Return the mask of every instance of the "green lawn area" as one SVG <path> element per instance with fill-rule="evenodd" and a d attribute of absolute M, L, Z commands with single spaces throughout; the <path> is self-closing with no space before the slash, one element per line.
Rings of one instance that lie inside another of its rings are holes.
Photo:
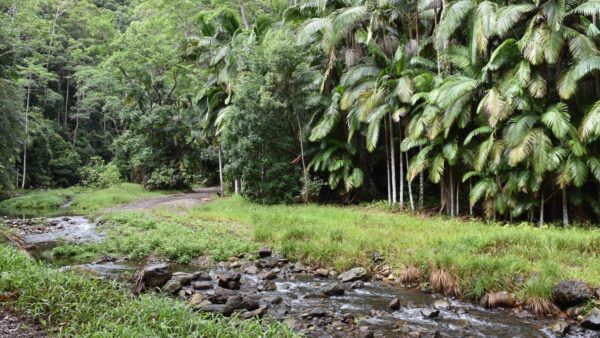
<path fill-rule="evenodd" d="M 105 189 L 95 189 L 79 187 L 73 187 L 62 189 L 43 190 L 25 191 L 22 195 L 0 202 L 0 209 L 4 209 L 10 211 L 18 211 L 23 210 L 32 213 L 38 212 L 42 213 L 58 209 L 70 200 L 72 201 L 70 212 L 78 214 L 85 214 L 92 213 L 101 209 L 120 204 L 127 203 L 143 198 L 164 195 L 165 192 L 145 190 L 140 184 L 126 183 L 121 183 Z"/>
<path fill-rule="evenodd" d="M 4 244 L 0 244 L 0 270 L 2 274 L 0 280 L 0 292 L 7 294 L 18 291 L 18 298 L 6 304 L 34 319 L 53 336 L 76 337 L 246 337 L 292 337 L 291 331 L 282 325 L 275 323 L 266 325 L 254 320 L 245 321 L 205 316 L 195 312 L 186 304 L 165 296 L 145 295 L 136 297 L 122 285 L 104 280 L 94 279 L 79 273 L 63 272 L 43 266 L 21 252 Z"/>

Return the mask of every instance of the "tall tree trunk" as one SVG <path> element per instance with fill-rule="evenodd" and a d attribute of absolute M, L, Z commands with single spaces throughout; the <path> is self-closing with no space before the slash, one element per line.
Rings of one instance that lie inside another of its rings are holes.
<path fill-rule="evenodd" d="M 303 140 L 302 129 L 298 113 L 296 113 L 296 117 L 298 126 L 298 134 L 300 146 L 301 154 L 301 160 L 303 169 L 304 185 L 304 202 L 308 204 L 308 193 L 309 195 L 308 186 L 308 174 L 305 162 L 303 143 Z"/>
<path fill-rule="evenodd" d="M 249 28 L 249 24 L 246 17 L 244 8 L 241 0 L 240 1 L 240 11 L 242 20 L 247 31 Z"/>
<path fill-rule="evenodd" d="M 469 215 L 472 216 L 473 216 L 473 206 L 470 202 L 469 200 Z M 472 190 L 472 185 L 471 178 L 469 178 L 469 197 L 470 197 Z"/>
<path fill-rule="evenodd" d="M 28 114 L 30 106 L 31 86 L 32 75 L 29 73 L 29 81 L 27 89 L 26 107 L 25 114 L 25 139 L 23 149 L 23 167 L 22 176 L 21 189 L 25 188 L 26 179 L 27 159 L 27 147 L 29 139 L 28 134 Z"/>
<path fill-rule="evenodd" d="M 64 120 L 64 125 L 66 128 L 67 124 L 68 111 L 69 99 L 69 95 L 70 79 L 71 78 L 67 77 L 67 81 L 66 96 L 65 101 Z"/>
<path fill-rule="evenodd" d="M 390 141 L 390 162 L 391 160 L 390 167 L 391 175 L 392 195 L 392 204 L 395 205 L 397 201 L 396 179 L 395 162 L 395 147 L 394 140 L 393 123 L 391 114 L 388 114 L 389 127 L 390 133 L 389 131 L 390 138 L 389 143 Z"/>
<path fill-rule="evenodd" d="M 223 173 L 222 158 L 222 151 L 220 145 L 218 148 L 219 172 L 220 186 L 220 192 L 222 198 L 224 195 Z"/>
<path fill-rule="evenodd" d="M 391 186 L 390 171 L 390 160 L 388 142 L 389 135 L 387 124 L 388 126 L 387 122 L 384 122 L 385 139 L 386 161 L 386 176 L 387 186 L 388 200 L 388 204 L 392 204 Z"/>
<path fill-rule="evenodd" d="M 450 211 L 450 216 L 453 217 L 454 215 L 454 185 L 453 174 L 453 170 L 452 166 L 449 166 L 449 189 L 450 195 L 449 193 Z"/>
<path fill-rule="evenodd" d="M 409 195 L 409 199 L 411 207 L 411 210 L 413 211 L 415 210 L 414 199 L 413 201 L 412 185 L 410 181 L 407 181 L 408 191 Z M 407 152 L 405 157 L 406 161 L 406 163 L 407 169 L 409 164 L 408 157 L 408 152 Z"/>
<path fill-rule="evenodd" d="M 544 195 L 543 190 L 541 190 L 540 205 L 540 209 L 539 222 L 538 226 L 541 227 L 544 225 L 544 203 L 545 203 L 544 199 Z"/>
<path fill-rule="evenodd" d="M 239 193 L 238 185 L 238 181 L 236 178 L 234 181 L 234 186 L 235 194 L 238 195 Z"/>
<path fill-rule="evenodd" d="M 399 195 L 400 208 L 404 210 L 404 178 L 405 180 L 403 158 L 405 156 L 401 150 L 402 134 L 402 120 L 400 120 L 399 129 L 399 139 L 398 143 L 399 143 L 398 147 L 399 151 L 399 185 L 400 183 L 399 191 L 400 197 Z M 411 208 L 412 206 L 412 201 L 411 203 Z"/>
<path fill-rule="evenodd" d="M 446 196 L 445 198 L 446 193 L 446 189 L 444 177 L 443 175 L 439 183 L 440 189 L 440 208 L 439 212 L 440 214 L 445 210 L 446 206 Z"/>
<path fill-rule="evenodd" d="M 455 206 L 456 207 L 455 212 L 455 216 L 457 216 L 457 218 L 460 214 L 460 182 L 457 178 L 456 189 L 456 191 Z"/>
<path fill-rule="evenodd" d="M 563 225 L 564 227 L 568 227 L 569 225 L 568 206 L 567 193 L 567 189 L 566 187 L 562 189 L 562 199 L 563 219 Z"/>
<path fill-rule="evenodd" d="M 422 171 L 419 175 L 419 208 L 422 209 L 423 209 L 424 203 L 424 174 Z M 421 147 L 420 145 L 419 150 L 422 150 L 422 146 Z"/>

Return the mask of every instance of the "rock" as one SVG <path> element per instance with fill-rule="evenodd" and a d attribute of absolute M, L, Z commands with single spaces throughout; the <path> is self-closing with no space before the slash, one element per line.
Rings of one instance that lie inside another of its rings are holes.
<path fill-rule="evenodd" d="M 237 295 L 237 293 L 236 292 L 229 289 L 224 288 L 220 287 L 216 287 L 214 290 L 212 295 L 208 296 L 208 298 L 212 303 L 219 304 L 224 304 L 229 298 Z"/>
<path fill-rule="evenodd" d="M 393 311 L 399 310 L 401 306 L 400 300 L 399 298 L 395 298 L 388 304 L 388 308 Z"/>
<path fill-rule="evenodd" d="M 583 303 L 593 297 L 593 291 L 585 282 L 576 280 L 569 280 L 558 283 L 552 290 L 552 296 L 553 300 L 556 304 L 562 308 L 565 308 Z"/>
<path fill-rule="evenodd" d="M 327 311 L 323 308 L 315 308 L 311 310 L 308 315 L 313 318 L 319 318 L 324 317 L 327 315 Z"/>
<path fill-rule="evenodd" d="M 434 318 L 438 316 L 439 316 L 440 311 L 436 309 L 431 309 L 425 308 L 427 309 L 423 309 L 420 311 L 421 315 L 425 317 L 426 318 Z"/>
<path fill-rule="evenodd" d="M 450 304 L 448 301 L 444 300 L 436 300 L 433 305 L 435 309 L 441 310 L 445 310 L 450 308 Z"/>
<path fill-rule="evenodd" d="M 166 263 L 161 264 L 157 264 L 146 266 L 142 269 L 141 274 L 139 279 L 141 283 L 137 286 L 141 289 L 145 286 L 147 288 L 161 288 L 165 283 L 171 279 L 172 274 L 169 269 L 169 265 Z"/>
<path fill-rule="evenodd" d="M 599 287 L 595 289 L 595 294 L 596 298 L 600 299 L 600 287 Z"/>
<path fill-rule="evenodd" d="M 600 309 L 596 308 L 594 308 L 588 316 L 581 322 L 581 326 L 588 329 L 596 330 L 600 330 Z"/>
<path fill-rule="evenodd" d="M 249 265 L 244 268 L 244 272 L 248 274 L 254 275 L 258 273 L 258 267 L 255 265 Z"/>
<path fill-rule="evenodd" d="M 263 247 L 258 251 L 258 255 L 261 259 L 262 258 L 268 257 L 272 255 L 272 249 L 269 247 Z"/>
<path fill-rule="evenodd" d="M 317 277 L 326 278 L 329 276 L 329 270 L 321 268 L 320 268 L 316 270 L 315 271 L 314 275 Z"/>
<path fill-rule="evenodd" d="M 575 306 L 567 309 L 565 312 L 569 318 L 575 318 L 583 313 L 585 309 L 585 306 Z"/>
<path fill-rule="evenodd" d="M 499 291 L 501 292 L 489 293 L 483 296 L 480 301 L 480 305 L 486 307 L 495 308 L 493 307 L 511 308 L 515 307 L 516 303 L 515 295 L 506 291 Z"/>
<path fill-rule="evenodd" d="M 358 333 L 358 338 L 374 338 L 374 334 L 373 331 L 369 330 L 368 327 L 360 327 Z"/>
<path fill-rule="evenodd" d="M 192 275 L 194 274 L 183 272 L 176 272 L 172 274 L 172 279 L 176 279 L 179 280 L 182 285 L 190 283 L 194 276 Z"/>
<path fill-rule="evenodd" d="M 378 252 L 373 252 L 371 255 L 371 259 L 374 264 L 378 264 L 383 262 L 385 258 L 384 255 Z"/>
<path fill-rule="evenodd" d="M 203 295 L 199 293 L 194 293 L 196 294 L 193 294 L 189 301 L 189 304 L 192 305 L 198 305 L 204 300 L 204 296 Z"/>
<path fill-rule="evenodd" d="M 240 284 L 239 282 L 241 278 L 241 274 L 234 272 L 224 272 L 226 273 L 219 274 L 217 277 L 218 281 L 218 285 L 223 288 L 229 289 L 236 290 L 240 288 Z"/>
<path fill-rule="evenodd" d="M 230 308 L 223 304 L 210 304 L 198 308 L 198 311 L 208 313 L 221 314 L 225 316 L 230 316 L 233 312 Z"/>
<path fill-rule="evenodd" d="M 342 282 L 351 282 L 359 280 L 363 280 L 367 278 L 367 270 L 361 267 L 357 267 L 340 274 L 337 279 Z"/>
<path fill-rule="evenodd" d="M 203 290 L 207 289 L 211 289 L 213 287 L 212 282 L 208 281 L 195 281 L 192 283 L 192 287 L 195 289 Z"/>
<path fill-rule="evenodd" d="M 277 274 L 275 271 L 276 270 L 271 270 L 264 272 L 260 273 L 258 277 L 263 280 L 271 280 L 276 278 Z"/>
<path fill-rule="evenodd" d="M 248 319 L 257 317 L 260 318 L 264 316 L 267 312 L 268 311 L 268 307 L 266 306 L 261 306 L 256 309 L 251 311 L 247 311 L 242 313 L 241 316 L 244 319 Z"/>
<path fill-rule="evenodd" d="M 192 280 L 209 281 L 213 280 L 209 272 L 203 271 L 197 271 L 192 274 Z"/>
<path fill-rule="evenodd" d="M 263 281 L 258 284 L 257 289 L 259 291 L 276 291 L 277 289 L 276 284 L 272 281 Z"/>
<path fill-rule="evenodd" d="M 178 292 L 180 290 L 182 286 L 180 281 L 176 279 L 171 279 L 162 287 L 162 291 L 167 293 L 174 294 Z"/>
<path fill-rule="evenodd" d="M 326 296 L 327 297 L 336 296 L 340 296 L 344 295 L 345 291 L 345 289 L 339 284 L 332 284 L 324 287 L 321 290 L 322 295 Z"/>
<path fill-rule="evenodd" d="M 561 337 L 568 333 L 570 329 L 570 325 L 567 323 L 563 321 L 556 321 L 551 325 L 550 330 Z"/>
<path fill-rule="evenodd" d="M 295 263 L 292 269 L 293 272 L 296 273 L 300 273 L 304 271 L 304 267 L 301 262 L 300 263 L 299 261 Z"/>
<path fill-rule="evenodd" d="M 365 285 L 364 282 L 360 281 L 356 281 L 354 282 L 350 285 L 351 290 L 352 289 L 359 289 L 364 288 Z"/>

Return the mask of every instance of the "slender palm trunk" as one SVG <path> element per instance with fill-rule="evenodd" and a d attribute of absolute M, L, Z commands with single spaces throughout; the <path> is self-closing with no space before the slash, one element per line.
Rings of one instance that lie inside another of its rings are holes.
<path fill-rule="evenodd" d="M 387 122 L 384 122 L 385 138 L 386 161 L 386 178 L 387 184 L 388 202 L 391 206 L 392 201 L 391 192 L 390 168 L 389 150 L 388 147 L 388 131 Z"/>
<path fill-rule="evenodd" d="M 424 205 L 424 174 L 422 171 L 419 175 L 419 208 L 422 209 Z M 422 150 L 422 146 L 420 146 L 419 149 Z M 408 160 L 407 158 L 407 162 L 408 164 Z"/>
<path fill-rule="evenodd" d="M 460 215 L 460 182 L 461 181 L 457 180 L 456 186 L 456 190 L 455 207 L 456 207 L 455 211 L 455 215 L 458 216 Z"/>
<path fill-rule="evenodd" d="M 225 196 L 224 195 L 223 175 L 222 156 L 222 151 L 220 145 L 218 148 L 219 172 L 220 186 L 220 188 L 221 197 Z"/>
<path fill-rule="evenodd" d="M 64 124 L 66 127 L 67 123 L 68 111 L 69 99 L 69 95 L 70 79 L 71 78 L 67 77 L 67 81 L 66 96 L 65 101 L 64 120 Z"/>
<path fill-rule="evenodd" d="M 21 189 L 25 189 L 26 178 L 27 160 L 27 156 L 28 134 L 28 114 L 30 106 L 31 86 L 31 81 L 33 75 L 29 74 L 29 81 L 27 89 L 26 107 L 25 114 L 25 139 L 23 147 L 23 167 L 22 176 Z"/>
<path fill-rule="evenodd" d="M 449 178 L 450 204 L 450 216 L 453 217 L 454 215 L 454 190 L 453 173 L 453 169 L 450 165 L 449 170 Z"/>
<path fill-rule="evenodd" d="M 234 190 L 236 195 L 239 194 L 238 183 L 239 182 L 236 178 L 234 181 Z"/>
<path fill-rule="evenodd" d="M 409 195 L 409 199 L 411 207 L 411 210 L 413 211 L 415 210 L 414 199 L 413 201 L 412 185 L 410 181 L 407 181 L 408 191 Z M 405 157 L 406 159 L 406 163 L 407 169 L 409 164 L 408 159 L 408 151 Z"/>
<path fill-rule="evenodd" d="M 303 168 L 304 186 L 304 202 L 308 204 L 308 172 L 306 167 L 304 154 L 303 141 L 302 129 L 298 113 L 296 113 L 296 117 L 298 126 L 298 134 L 300 146 L 301 156 L 301 160 Z"/>
<path fill-rule="evenodd" d="M 392 204 L 395 205 L 397 201 L 396 179 L 395 162 L 395 151 L 393 127 L 392 119 L 391 114 L 388 114 L 388 118 L 390 131 L 389 132 L 390 138 L 389 143 L 390 141 L 390 167 L 391 175 L 392 195 Z"/>
<path fill-rule="evenodd" d="M 399 130 L 399 142 L 398 140 L 399 146 L 398 145 L 399 153 L 399 185 L 400 183 L 399 191 L 400 197 L 399 195 L 400 208 L 404 210 L 404 172 L 403 157 L 406 157 L 404 156 L 400 146 L 402 141 L 402 122 L 400 119 Z M 411 205 L 412 207 L 412 202 Z"/>
<path fill-rule="evenodd" d="M 562 189 L 562 199 L 563 219 L 563 225 L 564 227 L 568 227 L 569 225 L 568 206 L 567 194 L 567 190 L 566 187 Z"/>
<path fill-rule="evenodd" d="M 469 201 L 469 215 L 472 216 L 473 216 L 473 206 Z M 469 196 L 470 196 L 472 189 L 472 185 L 471 178 L 469 178 Z"/>
<path fill-rule="evenodd" d="M 544 225 L 544 194 L 542 189 L 541 193 L 540 204 L 540 209 L 539 222 L 538 226 L 541 227 Z"/>

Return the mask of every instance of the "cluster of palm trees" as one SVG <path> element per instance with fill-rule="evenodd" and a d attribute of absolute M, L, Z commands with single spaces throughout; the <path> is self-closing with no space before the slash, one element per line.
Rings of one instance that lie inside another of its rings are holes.
<path fill-rule="evenodd" d="M 312 65 L 319 80 L 314 92 L 325 108 L 313 115 L 308 137 L 313 148 L 309 169 L 327 174 L 330 187 L 348 197 L 371 177 L 375 159 L 381 158 L 385 168 L 389 203 L 414 209 L 423 206 L 426 179 L 428 192 L 439 187 L 440 211 L 451 216 L 479 212 L 489 219 L 525 219 L 543 224 L 548 203 L 561 205 L 563 225 L 569 225 L 569 215 L 600 214 L 600 152 L 598 138 L 600 134 L 600 32 L 596 19 L 600 12 L 600 0 L 517 0 L 491 1 L 469 0 L 311 0 L 294 2 L 283 14 L 283 24 L 297 32 L 298 43 L 318 51 Z M 209 64 L 216 67 L 214 85 L 202 92 L 208 111 L 226 116 L 231 81 L 235 55 L 228 54 L 229 46 L 242 36 L 237 29 L 225 34 L 207 34 L 229 38 L 226 43 L 213 50 Z M 242 28 L 245 39 L 256 36 L 256 29 Z M 418 181 L 418 196 L 413 196 L 413 181 Z M 372 154 L 365 158 L 361 148 Z"/>

